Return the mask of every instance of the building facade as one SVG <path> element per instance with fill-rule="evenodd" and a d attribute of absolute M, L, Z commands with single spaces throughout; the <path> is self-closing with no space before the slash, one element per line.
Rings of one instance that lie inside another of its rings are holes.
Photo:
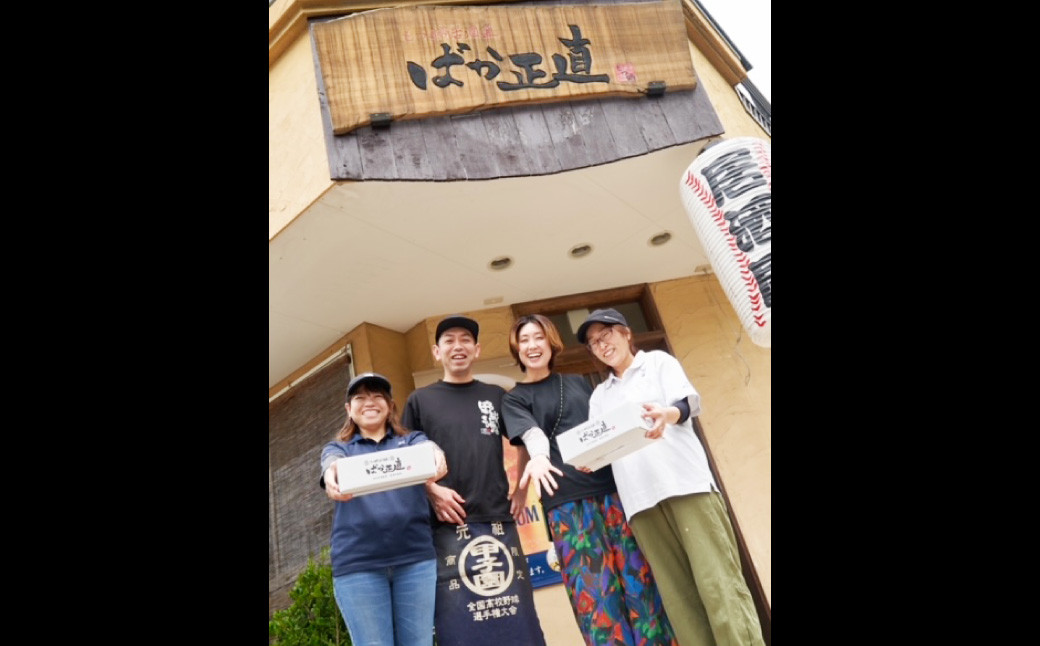
<path fill-rule="evenodd" d="M 548 285 L 539 297 L 461 311 L 480 322 L 482 351 L 476 372 L 483 378 L 507 382 L 520 378 L 509 352 L 507 333 L 516 316 L 536 311 L 557 318 L 561 331 L 567 331 L 574 316 L 601 306 L 619 306 L 633 324 L 639 348 L 665 348 L 679 359 L 704 402 L 697 424 L 738 529 L 747 577 L 758 602 L 768 643 L 771 584 L 771 352 L 750 342 L 717 274 L 703 265 L 664 280 L 644 280 L 637 266 L 628 273 L 633 278 L 578 291 L 560 292 Z M 269 388 L 269 612 L 288 606 L 288 591 L 309 558 L 328 544 L 332 507 L 317 485 L 318 453 L 344 422 L 343 393 L 350 374 L 373 370 L 389 376 L 397 400 L 402 404 L 411 391 L 441 376 L 430 352 L 437 320 L 458 310 L 418 305 L 410 323 L 396 330 L 364 320 L 282 375 L 273 374 Z M 272 245 L 306 219 L 329 192 L 358 181 L 405 179 L 373 174 L 387 169 L 371 162 L 379 153 L 368 152 L 367 177 L 338 178 L 334 160 L 345 160 L 353 136 L 371 144 L 371 126 L 339 138 L 331 134 L 311 27 L 315 22 L 375 9 L 428 3 L 320 2 L 312 0 L 277 0 L 270 6 L 269 39 L 269 238 Z M 698 150 L 715 141 L 737 137 L 770 139 L 768 109 L 755 100 L 736 52 L 695 2 L 676 0 L 683 10 L 688 51 L 698 79 L 697 90 L 652 106 L 652 112 L 688 125 L 668 129 L 674 139 L 654 139 L 642 154 L 682 145 Z M 551 645 L 569 646 L 577 634 L 562 585 L 538 589 L 539 612 Z M 597 379 L 596 368 L 571 334 L 557 369 Z M 630 115 L 633 129 L 653 116 L 634 101 L 617 108 Z M 502 161 L 487 181 L 509 181 L 509 167 Z M 407 125 L 395 123 L 381 137 L 405 137 Z M 521 3 L 445 1 L 439 5 L 504 5 Z M 504 158 L 505 153 L 488 146 L 485 159 Z M 563 172 L 589 164 L 587 159 L 552 172 Z M 547 114 L 573 106 L 539 108 Z M 417 263 L 411 270 L 418 276 L 425 268 Z M 605 150 L 601 154 L 624 156 L 624 152 Z M 487 120 L 501 115 L 489 110 Z"/>

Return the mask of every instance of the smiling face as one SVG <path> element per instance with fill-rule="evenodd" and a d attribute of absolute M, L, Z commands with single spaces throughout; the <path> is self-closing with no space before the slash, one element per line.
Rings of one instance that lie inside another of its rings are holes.
<path fill-rule="evenodd" d="M 381 436 L 385 431 L 387 420 L 391 410 L 389 397 L 387 393 L 362 385 L 351 397 L 346 406 L 349 415 L 365 437 L 376 435 Z"/>
<path fill-rule="evenodd" d="M 509 349 L 514 359 L 525 374 L 524 382 L 534 382 L 548 377 L 551 373 L 555 359 L 564 349 L 564 344 L 556 327 L 551 319 L 541 314 L 530 314 L 519 317 L 513 324 L 509 334 Z"/>
<path fill-rule="evenodd" d="M 450 382 L 465 382 L 471 380 L 471 371 L 473 362 L 480 356 L 480 346 L 473 337 L 470 331 L 460 327 L 454 327 L 444 331 L 432 349 L 433 355 L 436 360 L 442 363 L 444 370 L 444 380 Z"/>
<path fill-rule="evenodd" d="M 548 373 L 549 369 L 549 364 L 553 355 L 547 335 L 541 326 L 534 322 L 529 322 L 522 326 L 517 332 L 517 356 L 519 361 L 524 367 L 528 374 Z"/>
<path fill-rule="evenodd" d="M 615 373 L 620 375 L 631 363 L 634 357 L 631 350 L 631 331 L 623 325 L 606 325 L 599 323 L 594 323 L 588 327 L 586 335 L 587 346 L 594 356 L 612 369 Z"/>

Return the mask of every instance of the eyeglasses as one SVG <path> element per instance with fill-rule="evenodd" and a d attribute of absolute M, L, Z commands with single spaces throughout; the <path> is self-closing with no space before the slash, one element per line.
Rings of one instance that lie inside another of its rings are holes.
<path fill-rule="evenodd" d="M 587 345 L 590 349 L 594 349 L 600 345 L 606 345 L 609 341 L 609 340 L 613 335 L 614 330 L 613 326 L 607 326 L 603 332 L 595 338 L 589 338 Z"/>

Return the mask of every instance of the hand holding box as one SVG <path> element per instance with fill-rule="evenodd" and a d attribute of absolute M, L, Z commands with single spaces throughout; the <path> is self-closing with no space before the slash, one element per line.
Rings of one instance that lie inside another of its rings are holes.
<path fill-rule="evenodd" d="M 592 419 L 556 435 L 557 442 L 564 462 L 578 468 L 587 468 L 594 471 L 655 441 L 646 437 L 646 431 L 652 428 L 652 422 L 644 418 L 644 411 L 641 404 L 626 402 L 625 404 L 605 413 L 598 419 Z"/>
<path fill-rule="evenodd" d="M 338 482 L 340 493 L 360 495 L 377 491 L 383 491 L 422 483 L 437 475 L 437 468 L 434 443 L 428 441 L 404 447 L 341 458 L 336 461 Z"/>

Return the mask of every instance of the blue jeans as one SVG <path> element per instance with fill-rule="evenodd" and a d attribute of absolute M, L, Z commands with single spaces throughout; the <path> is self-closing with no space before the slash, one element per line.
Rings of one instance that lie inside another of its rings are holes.
<path fill-rule="evenodd" d="M 335 599 L 348 628 L 353 646 L 432 646 L 433 640 L 437 570 L 436 558 L 414 563 L 353 573 L 333 578 Z"/>

